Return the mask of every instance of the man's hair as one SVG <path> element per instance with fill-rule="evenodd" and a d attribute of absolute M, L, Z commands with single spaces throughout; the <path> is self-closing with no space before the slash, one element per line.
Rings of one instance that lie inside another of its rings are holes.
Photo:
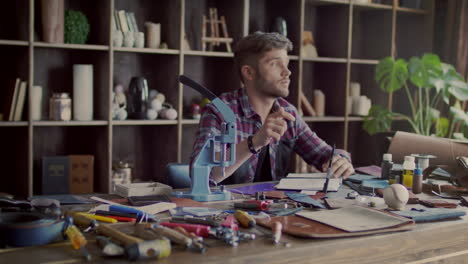
<path fill-rule="evenodd" d="M 241 71 L 242 66 L 247 65 L 253 66 L 256 71 L 258 68 L 258 63 L 259 59 L 263 56 L 263 54 L 274 49 L 284 49 L 287 51 L 292 51 L 292 44 L 290 40 L 286 37 L 278 33 L 274 32 L 268 33 L 258 31 L 254 33 L 246 36 L 239 41 L 236 46 L 234 50 L 234 60 L 235 66 L 240 76 L 242 83 L 243 79 Z"/>

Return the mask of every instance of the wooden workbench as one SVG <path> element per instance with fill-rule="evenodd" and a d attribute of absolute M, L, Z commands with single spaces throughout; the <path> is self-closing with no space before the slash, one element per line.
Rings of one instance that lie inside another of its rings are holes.
<path fill-rule="evenodd" d="M 330 239 L 304 239 L 283 235 L 282 241 L 290 241 L 291 246 L 273 245 L 270 239 L 260 236 L 256 240 L 240 243 L 239 247 L 231 247 L 220 242 L 203 254 L 185 250 L 179 247 L 174 247 L 171 254 L 168 258 L 160 260 L 148 260 L 139 262 L 172 263 L 256 263 L 322 263 L 326 264 L 339 263 L 468 263 L 468 215 L 454 220 L 417 224 L 415 228 L 410 231 L 350 238 Z M 44 246 L 6 249 L 0 249 L 0 263 L 16 264 L 25 263 L 45 263 L 54 264 L 83 263 L 84 261 L 79 252 L 72 249 L 71 245 L 68 241 Z M 99 249 L 94 242 L 93 238 L 89 238 L 88 249 L 93 257 L 93 263 L 129 263 L 123 257 L 117 258 L 106 258 L 102 257 Z M 468 212 L 468 208 L 459 206 L 456 210 L 463 210 Z"/>

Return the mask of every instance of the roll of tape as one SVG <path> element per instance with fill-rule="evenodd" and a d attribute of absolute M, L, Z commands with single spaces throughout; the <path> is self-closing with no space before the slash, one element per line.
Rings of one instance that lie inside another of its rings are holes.
<path fill-rule="evenodd" d="M 2 212 L 0 215 L 0 244 L 4 246 L 33 246 L 42 245 L 57 241 L 60 241 L 64 239 L 63 233 L 67 225 L 66 221 L 58 219 L 53 219 L 39 213 L 27 212 Z"/>

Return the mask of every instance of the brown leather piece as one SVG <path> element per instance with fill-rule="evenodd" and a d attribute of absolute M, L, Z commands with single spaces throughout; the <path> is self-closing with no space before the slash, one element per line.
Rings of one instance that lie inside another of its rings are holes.
<path fill-rule="evenodd" d="M 279 217 L 274 217 L 270 219 L 257 219 L 257 224 L 271 229 L 273 227 L 274 223 L 278 221 L 282 223 L 283 227 L 283 232 L 295 236 L 307 238 L 332 238 L 349 237 L 366 235 L 401 231 L 405 231 L 413 229 L 415 225 L 414 222 L 407 222 L 396 227 L 377 230 L 358 232 L 347 232 L 321 223 L 297 216 L 281 216 Z"/>

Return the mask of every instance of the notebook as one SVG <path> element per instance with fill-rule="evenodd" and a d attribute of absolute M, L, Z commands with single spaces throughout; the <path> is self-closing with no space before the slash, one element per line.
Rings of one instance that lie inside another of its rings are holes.
<path fill-rule="evenodd" d="M 323 188 L 326 178 L 326 173 L 290 173 L 287 177 L 280 180 L 279 184 L 275 186 L 276 189 L 291 190 L 300 190 L 319 191 L 323 190 Z M 328 187 L 328 191 L 337 191 L 341 184 L 342 180 L 341 178 L 331 178 Z"/>

